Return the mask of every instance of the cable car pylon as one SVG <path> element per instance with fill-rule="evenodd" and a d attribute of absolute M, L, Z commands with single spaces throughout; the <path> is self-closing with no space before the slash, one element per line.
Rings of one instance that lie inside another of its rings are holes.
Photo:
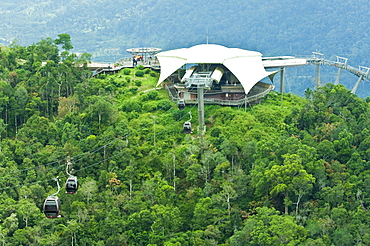
<path fill-rule="evenodd" d="M 205 127 L 204 118 L 204 91 L 205 85 L 203 84 L 198 84 L 197 87 L 198 106 L 198 113 L 199 125 L 200 135 L 204 134 L 205 130 L 206 131 Z"/>

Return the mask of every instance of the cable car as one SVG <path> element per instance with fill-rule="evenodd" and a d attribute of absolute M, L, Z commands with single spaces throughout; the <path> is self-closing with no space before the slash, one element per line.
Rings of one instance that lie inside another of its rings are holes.
<path fill-rule="evenodd" d="M 60 214 L 60 199 L 56 196 L 50 196 L 46 198 L 44 203 L 43 208 L 44 213 L 47 218 L 57 218 L 61 217 Z"/>
<path fill-rule="evenodd" d="M 76 194 L 76 193 L 78 189 L 78 182 L 77 177 L 73 176 L 71 176 L 67 179 L 66 184 L 66 193 L 69 194 Z"/>
<path fill-rule="evenodd" d="M 184 123 L 183 128 L 183 132 L 187 134 L 193 133 L 192 132 L 191 122 L 188 121 Z"/>
<path fill-rule="evenodd" d="M 179 110 L 183 110 L 185 107 L 185 103 L 184 99 L 182 99 L 178 101 L 178 108 Z"/>

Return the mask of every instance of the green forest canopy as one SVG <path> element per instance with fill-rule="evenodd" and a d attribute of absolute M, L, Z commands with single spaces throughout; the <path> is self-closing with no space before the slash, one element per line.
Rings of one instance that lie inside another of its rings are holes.
<path fill-rule="evenodd" d="M 281 106 L 281 94 L 272 91 L 261 104 L 244 109 L 206 105 L 205 112 L 207 130 L 202 139 L 196 132 L 190 135 L 182 134 L 182 125 L 191 111 L 195 130 L 197 121 L 196 106 L 188 106 L 182 111 L 178 110 L 164 89 L 153 90 L 158 79 L 156 72 L 140 67 L 124 70 L 113 75 L 100 75 L 94 78 L 86 66 L 90 56 L 86 54 L 79 57 L 69 51 L 70 43 L 67 35 L 55 40 L 48 38 L 29 46 L 1 47 L 0 52 L 0 173 L 0 228 L 1 240 L 8 245 L 78 245 L 352 245 L 370 245 L 369 208 L 370 203 L 369 106 L 367 101 L 356 96 L 342 86 L 329 84 L 314 91 L 307 91 L 305 99 L 286 93 Z M 55 177 L 60 179 L 63 188 L 58 195 L 61 200 L 61 219 L 46 219 L 41 209 L 44 199 L 57 191 Z M 79 178 L 80 187 L 76 195 L 65 194 L 66 161 L 69 156 L 72 162 L 73 174 Z M 144 77 L 134 76 L 137 69 L 143 69 Z"/>

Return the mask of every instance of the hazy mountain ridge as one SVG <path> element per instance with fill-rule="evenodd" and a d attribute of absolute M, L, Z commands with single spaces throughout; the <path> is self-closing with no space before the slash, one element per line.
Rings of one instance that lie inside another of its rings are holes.
<path fill-rule="evenodd" d="M 59 33 L 67 33 L 71 35 L 74 46 L 73 52 L 87 52 L 93 54 L 93 61 L 113 62 L 123 57 L 129 56 L 125 49 L 136 47 L 156 47 L 165 50 L 186 47 L 208 42 L 226 46 L 259 51 L 265 56 L 290 55 L 310 55 L 314 50 L 323 53 L 326 59 L 336 60 L 336 56 L 349 58 L 348 64 L 352 66 L 370 66 L 370 59 L 367 53 L 370 41 L 369 21 L 367 17 L 370 7 L 363 0 L 349 1 L 338 0 L 332 1 L 312 1 L 299 2 L 291 0 L 282 2 L 277 0 L 266 2 L 237 0 L 229 3 L 217 0 L 211 3 L 203 0 L 195 1 L 185 1 L 155 0 L 133 2 L 124 0 L 114 1 L 101 0 L 97 1 L 23 1 L 7 2 L 0 6 L 0 42 L 7 44 L 16 39 L 21 45 L 29 45 L 47 37 L 56 38 Z M 334 83 L 336 71 L 333 67 L 322 73 L 324 83 Z M 356 80 L 356 76 L 343 74 L 343 82 L 352 87 Z M 307 84 L 293 92 L 301 92 L 306 88 L 315 84 L 312 77 L 303 83 Z M 316 76 L 310 67 L 300 74 L 294 73 L 304 76 Z M 292 80 L 297 81 L 297 76 Z"/>
<path fill-rule="evenodd" d="M 38 41 L 40 37 L 50 36 L 55 37 L 58 33 L 66 32 L 70 34 L 74 41 L 76 50 L 84 50 L 92 52 L 98 57 L 98 53 L 105 49 L 120 48 L 121 54 L 125 54 L 125 49 L 137 46 L 156 46 L 166 49 L 185 47 L 205 42 L 208 34 L 210 42 L 230 46 L 258 50 L 268 55 L 289 54 L 308 54 L 312 51 L 319 50 L 330 55 L 341 55 L 350 57 L 359 61 L 369 61 L 360 51 L 366 46 L 369 40 L 367 28 L 369 22 L 366 18 L 369 8 L 363 1 L 307 1 L 303 4 L 292 1 L 262 3 L 257 1 L 235 1 L 228 3 L 221 1 L 214 1 L 210 4 L 205 1 L 170 1 L 166 0 L 156 1 L 52 1 L 22 1 L 4 4 L 0 9 L 3 14 L 0 18 L 2 23 L 0 37 L 9 40 L 18 39 L 21 44 L 28 44 Z"/>

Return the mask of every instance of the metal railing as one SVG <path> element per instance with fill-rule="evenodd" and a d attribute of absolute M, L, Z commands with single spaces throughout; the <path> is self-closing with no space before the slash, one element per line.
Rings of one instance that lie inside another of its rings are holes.
<path fill-rule="evenodd" d="M 246 103 L 252 103 L 259 100 L 263 98 L 270 93 L 270 91 L 274 89 L 273 85 L 268 86 L 263 92 L 258 93 L 251 96 L 246 95 L 237 99 L 232 99 L 228 100 L 215 98 L 204 98 L 204 103 L 207 104 L 214 104 L 228 106 L 238 106 L 242 105 Z M 181 99 L 180 98 L 176 92 L 173 85 L 169 86 L 165 84 L 165 89 L 167 90 L 170 97 L 172 101 L 176 102 Z M 196 104 L 198 100 L 186 100 L 186 103 L 191 104 Z"/>
<path fill-rule="evenodd" d="M 306 58 L 307 62 L 308 62 L 314 65 L 327 65 L 336 67 L 347 70 L 349 72 L 357 76 L 362 76 L 365 78 L 370 80 L 370 77 L 369 70 L 367 67 L 359 66 L 359 68 L 356 68 L 347 64 L 347 62 L 343 62 L 326 60 L 324 58 L 320 58 L 313 56 Z M 367 69 L 362 69 L 365 68 Z"/>

